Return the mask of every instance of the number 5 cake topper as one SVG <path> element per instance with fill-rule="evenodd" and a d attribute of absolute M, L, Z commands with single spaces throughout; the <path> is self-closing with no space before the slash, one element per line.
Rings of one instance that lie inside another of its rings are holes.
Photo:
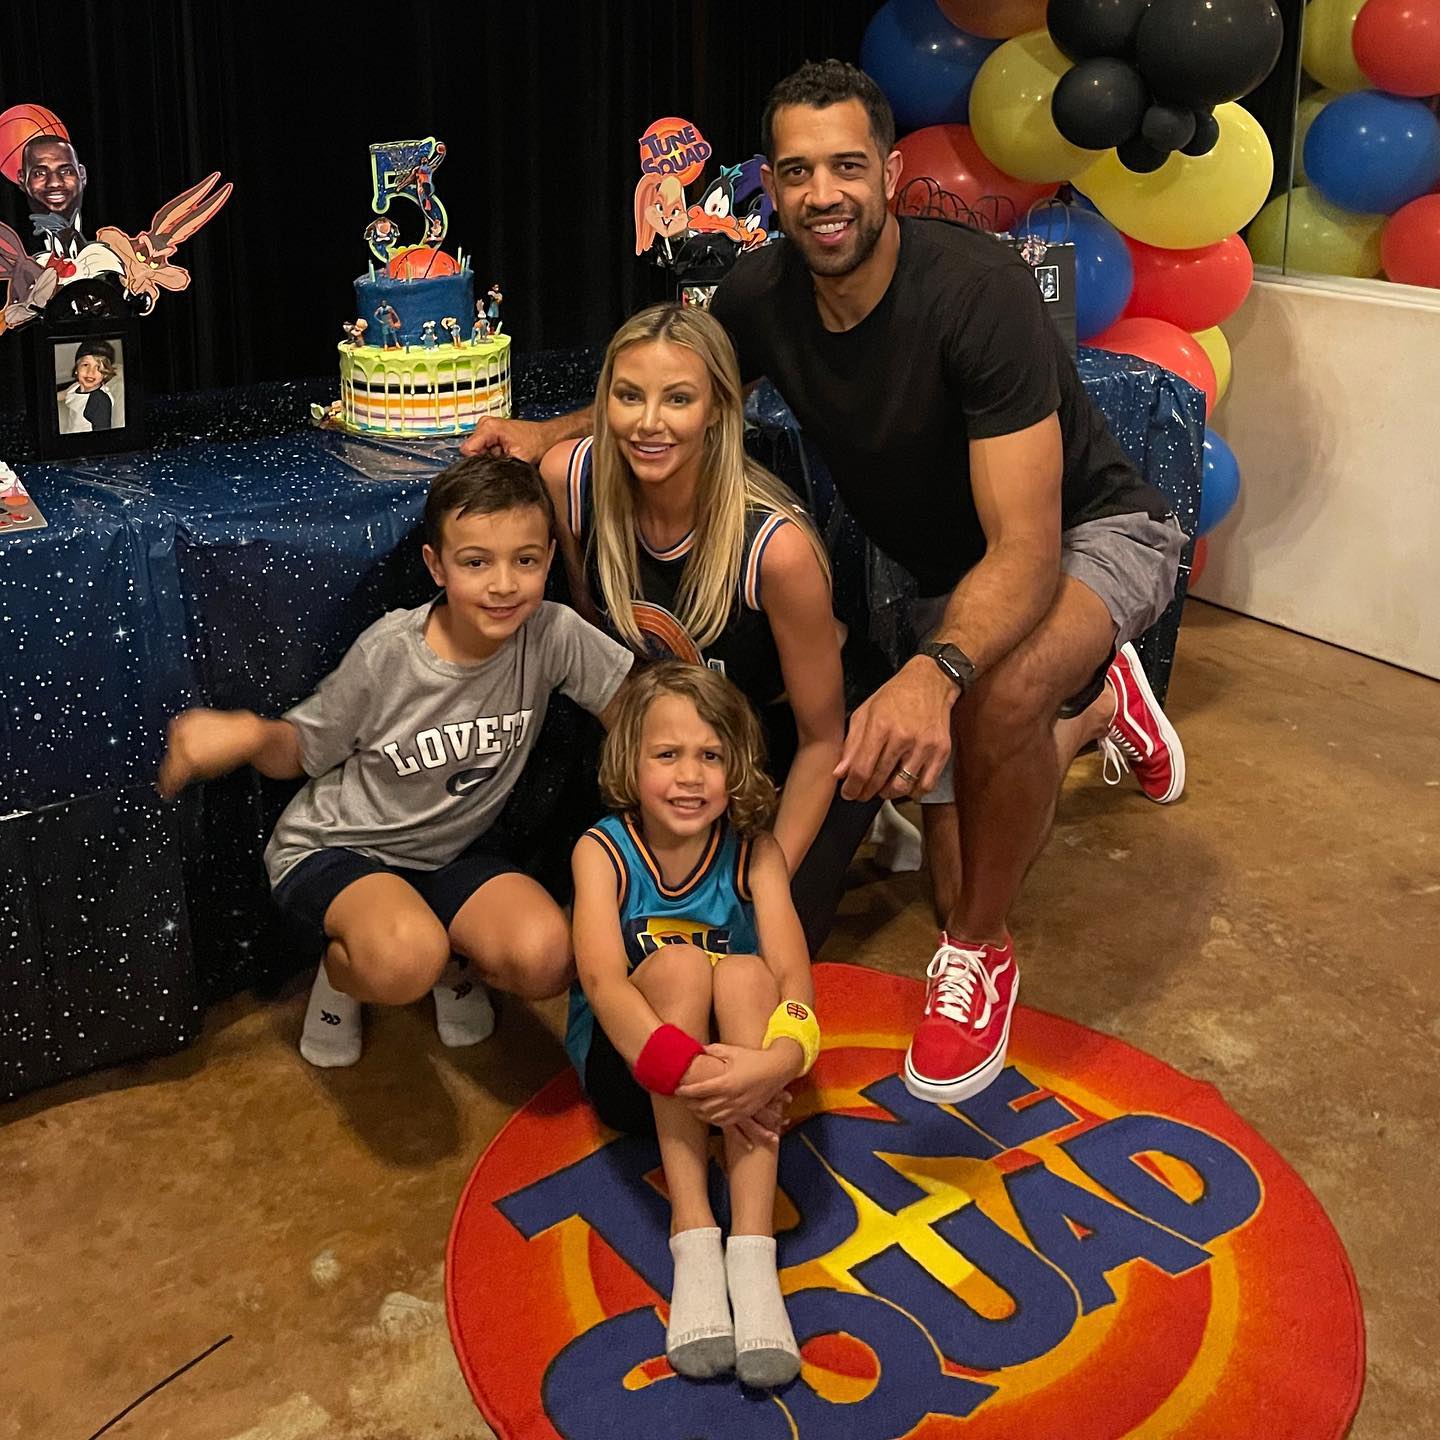
<path fill-rule="evenodd" d="M 403 198 L 417 205 L 426 224 L 420 243 L 437 247 L 448 232 L 448 216 L 434 189 L 434 173 L 446 156 L 446 145 L 432 136 L 422 140 L 405 140 L 373 144 L 369 147 L 373 186 L 372 208 L 380 218 L 369 223 L 364 233 L 367 246 L 378 261 L 386 265 L 394 254 L 405 247 L 398 224 L 388 213 L 392 199 Z"/>

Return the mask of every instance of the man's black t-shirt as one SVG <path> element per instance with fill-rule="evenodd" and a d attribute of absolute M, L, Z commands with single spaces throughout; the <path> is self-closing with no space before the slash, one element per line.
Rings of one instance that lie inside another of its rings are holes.
<path fill-rule="evenodd" d="M 793 248 L 781 242 L 742 258 L 716 292 L 710 308 L 734 340 L 743 381 L 768 376 L 823 454 L 848 509 L 871 540 L 915 577 L 921 596 L 945 594 L 984 555 L 986 543 L 971 494 L 968 441 L 1015 433 L 1058 411 L 1064 446 L 1062 526 L 1133 511 L 1162 516 L 1172 508 L 1137 472 L 1085 391 L 1059 333 L 1045 314 L 1032 271 L 1011 249 L 986 233 L 940 220 L 902 218 L 896 274 L 875 309 L 850 331 L 830 333 L 820 321 L 809 272 Z"/>

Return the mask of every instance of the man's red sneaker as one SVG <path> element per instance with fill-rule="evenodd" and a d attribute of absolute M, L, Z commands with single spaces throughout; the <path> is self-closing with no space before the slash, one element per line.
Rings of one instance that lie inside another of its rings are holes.
<path fill-rule="evenodd" d="M 958 1102 L 979 1093 L 998 1075 L 1004 1065 L 1012 1014 L 1018 991 L 1018 973 L 1011 940 L 1000 946 L 989 944 L 969 945 L 953 943 L 942 932 L 940 944 L 927 969 L 928 984 L 924 1012 L 907 1053 L 903 1077 L 907 1090 L 916 1097 L 938 1103 Z"/>
<path fill-rule="evenodd" d="M 1107 784 L 1118 784 L 1127 771 L 1133 771 L 1147 797 L 1162 805 L 1179 799 L 1185 783 L 1185 759 L 1181 740 L 1156 700 L 1133 645 L 1127 643 L 1120 648 L 1106 675 L 1116 697 L 1116 710 L 1108 733 L 1098 743 L 1103 759 L 1104 778 Z"/>

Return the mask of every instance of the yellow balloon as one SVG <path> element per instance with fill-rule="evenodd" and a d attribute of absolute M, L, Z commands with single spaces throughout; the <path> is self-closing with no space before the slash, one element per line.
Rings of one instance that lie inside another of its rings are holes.
<path fill-rule="evenodd" d="M 1336 92 L 1321 88 L 1299 102 L 1296 113 L 1294 133 L 1292 181 L 1295 186 L 1309 183 L 1303 165 L 1304 142 L 1310 127 L 1322 109 L 1337 96 Z"/>
<path fill-rule="evenodd" d="M 1360 68 L 1354 54 L 1352 39 L 1355 21 L 1366 0 L 1309 0 L 1303 20 L 1302 62 L 1304 69 L 1322 85 L 1334 91 L 1343 93 L 1371 87 L 1371 83 Z"/>
<path fill-rule="evenodd" d="M 1199 343 L 1211 360 L 1216 374 L 1217 388 L 1216 405 L 1223 399 L 1231 382 L 1233 366 L 1232 353 L 1227 339 L 1220 327 L 1214 327 L 1194 334 L 1194 339 Z"/>
<path fill-rule="evenodd" d="M 1366 278 L 1376 276 L 1381 268 L 1381 236 L 1387 216 L 1360 215 L 1329 205 L 1310 187 L 1300 186 L 1271 200 L 1254 220 L 1245 237 L 1255 263 L 1297 272 Z M 1286 235 L 1288 204 L 1288 242 Z"/>
<path fill-rule="evenodd" d="M 1234 102 L 1217 106 L 1214 113 L 1221 131 L 1216 145 L 1207 155 L 1191 157 L 1177 151 L 1156 171 L 1142 175 L 1125 168 L 1115 151 L 1108 151 L 1075 181 L 1077 188 L 1094 202 L 1106 219 L 1131 238 L 1159 248 L 1188 249 L 1212 245 L 1241 229 L 1254 218 L 1268 195 L 1273 175 L 1273 154 L 1264 130 L 1250 113 Z"/>
<path fill-rule="evenodd" d="M 1041 182 L 1069 180 L 1094 162 L 1098 152 L 1074 147 L 1060 135 L 1051 117 L 1051 97 L 1060 78 L 1071 66 L 1043 29 L 1012 38 L 992 52 L 978 72 L 969 99 L 970 128 L 982 152 L 999 170 L 1022 181 Z"/>

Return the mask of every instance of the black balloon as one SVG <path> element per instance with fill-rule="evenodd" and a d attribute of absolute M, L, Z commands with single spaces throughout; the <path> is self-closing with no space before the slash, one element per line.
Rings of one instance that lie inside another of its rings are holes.
<path fill-rule="evenodd" d="M 1181 148 L 1184 154 L 1198 157 L 1209 153 L 1218 142 L 1220 131 L 1219 123 L 1212 114 L 1204 110 L 1196 110 L 1195 115 L 1196 124 L 1193 138 Z"/>
<path fill-rule="evenodd" d="M 1104 150 L 1117 145 L 1137 132 L 1150 99 L 1138 72 L 1126 62 L 1111 58 L 1096 58 L 1080 62 L 1062 76 L 1052 96 L 1052 117 L 1061 135 L 1072 144 L 1087 149 Z"/>
<path fill-rule="evenodd" d="M 1122 143 L 1117 148 L 1117 156 L 1125 167 L 1136 173 L 1149 173 L 1159 169 L 1168 159 L 1167 153 L 1156 149 L 1150 145 L 1141 137 L 1137 135 Z"/>
<path fill-rule="evenodd" d="M 1077 61 L 1100 57 L 1127 57 L 1132 54 L 1136 31 L 1150 0 L 1049 0 L 1046 19 L 1048 30 L 1056 45 L 1073 60 Z"/>
<path fill-rule="evenodd" d="M 1136 37 L 1136 63 L 1154 94 L 1169 103 L 1203 108 L 1239 98 L 1257 87 L 1273 69 L 1283 44 L 1283 21 L 1273 0 L 1153 0 L 1140 22 Z"/>
<path fill-rule="evenodd" d="M 1180 149 L 1192 140 L 1196 126 L 1196 113 L 1190 109 L 1157 102 L 1148 108 L 1141 122 L 1140 135 L 1154 149 L 1167 154 Z"/>

